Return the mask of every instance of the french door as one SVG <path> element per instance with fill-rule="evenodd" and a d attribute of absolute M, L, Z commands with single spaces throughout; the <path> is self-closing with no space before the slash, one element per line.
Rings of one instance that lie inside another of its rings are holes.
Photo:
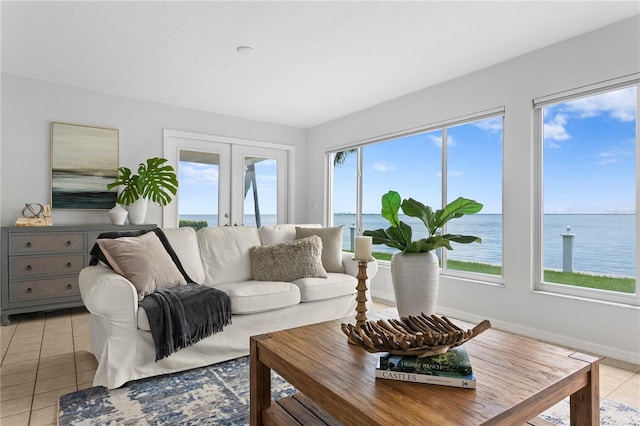
<path fill-rule="evenodd" d="M 170 130 L 164 130 L 164 154 L 168 161 L 177 171 L 179 183 L 178 193 L 174 201 L 164 208 L 163 219 L 163 227 L 177 227 L 180 221 L 206 221 L 208 226 L 250 226 L 273 225 L 287 222 L 290 216 L 289 197 L 291 186 L 289 170 L 292 147 L 254 141 L 250 141 Z"/>

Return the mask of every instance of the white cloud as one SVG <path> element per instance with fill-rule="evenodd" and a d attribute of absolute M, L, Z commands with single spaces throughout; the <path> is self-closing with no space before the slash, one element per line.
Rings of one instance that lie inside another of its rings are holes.
<path fill-rule="evenodd" d="M 475 126 L 481 129 L 494 133 L 501 131 L 503 126 L 503 121 L 502 117 L 496 117 L 488 119 L 472 123 Z"/>
<path fill-rule="evenodd" d="M 636 113 L 636 92 L 635 87 L 628 88 L 579 99 L 567 102 L 562 106 L 562 110 L 568 112 L 574 112 L 578 114 L 578 118 L 587 118 L 597 116 L 601 114 L 606 113 L 612 118 L 625 122 L 634 121 Z"/>
<path fill-rule="evenodd" d="M 597 154 L 600 159 L 597 163 L 599 165 L 604 165 L 615 164 L 619 162 L 622 157 L 632 156 L 634 152 L 621 150 L 621 149 L 614 148 L 607 151 L 603 151 Z"/>
<path fill-rule="evenodd" d="M 544 133 L 545 141 L 561 141 L 571 138 L 566 128 L 569 119 L 574 118 L 581 119 L 593 117 L 603 114 L 607 114 L 612 118 L 620 121 L 627 122 L 635 120 L 636 112 L 636 91 L 635 87 L 632 87 L 583 98 L 554 105 L 544 109 Z M 559 148 L 560 146 L 552 142 L 547 142 L 547 148 Z"/>
<path fill-rule="evenodd" d="M 256 162 L 256 164 L 259 164 L 263 166 L 269 166 L 273 167 L 277 165 L 277 161 L 273 159 L 263 159 L 261 160 Z"/>
<path fill-rule="evenodd" d="M 208 185 L 213 184 L 217 184 L 218 180 L 218 168 L 211 165 L 192 163 L 181 163 L 179 169 L 180 179 L 181 183 L 192 185 L 198 185 L 203 184 Z"/>
<path fill-rule="evenodd" d="M 372 166 L 374 170 L 382 172 L 394 171 L 397 168 L 394 166 L 390 166 L 380 163 L 374 163 Z"/>
<path fill-rule="evenodd" d="M 544 126 L 544 136 L 545 140 L 552 139 L 550 140 L 560 141 L 569 139 L 571 136 L 566 132 L 565 126 L 568 120 L 568 116 L 565 114 L 557 114 L 550 119 L 545 121 Z"/>
<path fill-rule="evenodd" d="M 442 147 L 442 137 L 443 136 L 439 135 L 428 134 L 427 136 L 436 146 L 441 147 Z M 455 142 L 453 137 L 449 136 L 447 138 L 447 146 L 452 147 L 450 146 L 455 146 Z"/>

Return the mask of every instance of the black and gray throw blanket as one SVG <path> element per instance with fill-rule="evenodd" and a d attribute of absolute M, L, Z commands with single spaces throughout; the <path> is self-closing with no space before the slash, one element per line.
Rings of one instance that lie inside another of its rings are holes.
<path fill-rule="evenodd" d="M 144 308 L 149 320 L 151 332 L 156 348 L 156 361 L 167 357 L 178 350 L 185 348 L 212 334 L 222 331 L 224 326 L 231 324 L 231 304 L 229 296 L 224 292 L 210 287 L 194 284 L 190 284 L 154 292 L 146 296 L 138 303 Z"/>

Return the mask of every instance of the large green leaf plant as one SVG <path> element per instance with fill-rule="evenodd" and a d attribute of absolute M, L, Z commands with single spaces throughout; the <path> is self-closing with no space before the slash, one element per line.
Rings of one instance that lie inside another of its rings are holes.
<path fill-rule="evenodd" d="M 120 167 L 118 170 L 118 176 L 115 181 L 107 185 L 107 189 L 109 190 L 122 185 L 122 190 L 118 196 L 116 202 L 123 205 L 129 205 L 141 198 L 148 199 L 165 207 L 171 201 L 173 196 L 177 193 L 178 183 L 177 176 L 174 169 L 171 165 L 165 164 L 168 160 L 160 157 L 155 157 L 146 160 L 146 163 L 139 163 L 138 174 L 132 174 L 132 171 L 126 167 Z"/>
<path fill-rule="evenodd" d="M 411 198 L 402 200 L 398 192 L 390 191 L 382 196 L 382 216 L 390 222 L 391 226 L 386 229 L 369 230 L 364 231 L 364 235 L 373 237 L 373 244 L 383 244 L 400 250 L 405 253 L 415 253 L 428 252 L 443 247 L 452 251 L 451 242 L 466 244 L 477 242 L 481 243 L 481 238 L 475 236 L 454 234 L 442 234 L 442 229 L 446 223 L 452 219 L 461 217 L 466 214 L 473 214 L 479 212 L 484 205 L 473 200 L 460 197 L 448 204 L 442 209 L 434 211 L 431 207 Z M 400 208 L 406 216 L 419 218 L 428 229 L 428 237 L 412 241 L 412 230 L 411 226 L 400 220 L 398 212 Z"/>

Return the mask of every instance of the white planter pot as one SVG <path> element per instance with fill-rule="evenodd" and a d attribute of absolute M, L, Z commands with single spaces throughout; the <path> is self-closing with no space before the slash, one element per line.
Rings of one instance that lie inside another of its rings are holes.
<path fill-rule="evenodd" d="M 123 225 L 125 222 L 128 215 L 128 211 L 120 205 L 116 203 L 115 207 L 108 211 L 108 215 L 112 224 L 117 225 Z"/>
<path fill-rule="evenodd" d="M 145 220 L 148 204 L 148 199 L 144 199 L 140 198 L 133 203 L 127 206 L 129 220 L 130 224 L 143 224 Z"/>
<path fill-rule="evenodd" d="M 433 252 L 423 253 L 413 253 L 405 254 L 398 252 L 391 257 L 391 273 L 397 307 L 400 317 L 423 314 L 429 315 L 434 314 L 438 297 L 439 279 L 440 270 L 437 256 Z"/>

